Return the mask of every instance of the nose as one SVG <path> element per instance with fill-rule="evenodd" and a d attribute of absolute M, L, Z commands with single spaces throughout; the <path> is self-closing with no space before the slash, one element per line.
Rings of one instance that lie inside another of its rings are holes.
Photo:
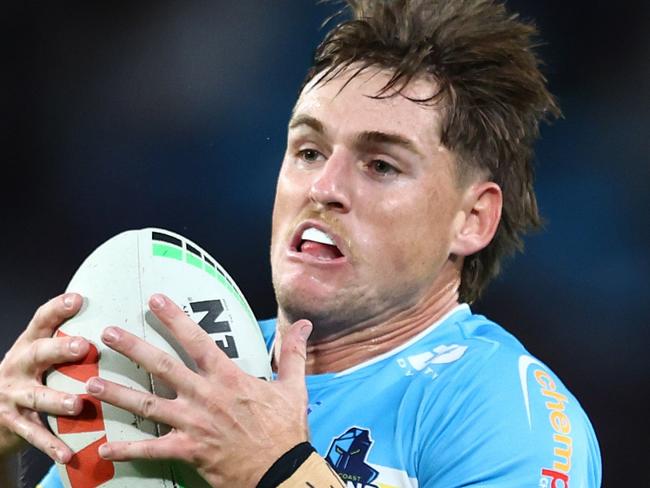
<path fill-rule="evenodd" d="M 350 199 L 349 188 L 351 184 L 349 170 L 351 164 L 349 160 L 345 155 L 334 152 L 330 156 L 317 172 L 309 189 L 309 198 L 317 207 L 343 213 L 348 212 L 350 208 Z"/>

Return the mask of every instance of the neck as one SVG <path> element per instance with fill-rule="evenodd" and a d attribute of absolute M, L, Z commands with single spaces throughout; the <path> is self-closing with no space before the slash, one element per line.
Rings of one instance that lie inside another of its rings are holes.
<path fill-rule="evenodd" d="M 432 286 L 431 292 L 413 306 L 378 324 L 358 329 L 346 334 L 330 338 L 324 338 L 315 342 L 309 341 L 307 348 L 306 374 L 315 374 L 339 372 L 359 364 L 398 347 L 430 326 L 458 305 L 458 288 L 460 281 L 458 277 L 445 281 L 443 285 Z M 288 326 L 279 320 L 274 354 L 277 362 L 279 353 L 283 330 Z"/>

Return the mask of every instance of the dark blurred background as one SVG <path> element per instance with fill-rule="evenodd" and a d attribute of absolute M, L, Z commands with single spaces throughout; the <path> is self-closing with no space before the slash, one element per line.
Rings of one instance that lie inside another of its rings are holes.
<path fill-rule="evenodd" d="M 39 304 L 63 291 L 78 265 L 100 243 L 124 230 L 155 225 L 181 233 L 211 252 L 239 283 L 259 318 L 274 315 L 268 251 L 275 179 L 284 149 L 286 123 L 313 49 L 324 33 L 318 26 L 333 7 L 306 0 L 188 0 L 64 2 L 14 2 L 3 7 L 2 147 L 1 325 L 0 352 L 6 352 Z M 566 117 L 544 130 L 538 148 L 538 194 L 547 230 L 528 239 L 526 253 L 514 260 L 475 308 L 502 323 L 560 375 L 588 411 L 602 446 L 605 487 L 650 486 L 648 470 L 649 309 L 648 272 L 650 153 L 650 9 L 647 2 L 561 1 L 511 0 L 509 8 L 537 22 L 546 43 L 540 47 L 551 88 L 558 96 Z"/>

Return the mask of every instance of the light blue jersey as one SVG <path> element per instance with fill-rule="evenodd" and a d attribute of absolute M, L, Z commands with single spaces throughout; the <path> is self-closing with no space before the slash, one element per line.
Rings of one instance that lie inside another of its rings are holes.
<path fill-rule="evenodd" d="M 312 442 L 351 488 L 419 487 L 436 488 L 470 487 L 495 487 L 586 488 L 601 487 L 601 461 L 598 445 L 590 422 L 578 402 L 548 367 L 530 355 L 517 340 L 498 325 L 479 315 L 473 315 L 468 305 L 460 305 L 445 317 L 397 349 L 337 374 L 314 375 L 307 378 Z M 274 321 L 261 322 L 268 346 L 273 341 Z"/>
<path fill-rule="evenodd" d="M 577 401 L 555 375 L 542 363 L 531 356 L 515 338 L 496 324 L 479 315 L 473 315 L 468 305 L 460 305 L 436 323 L 398 348 L 340 373 L 308 376 L 309 420 L 313 445 L 330 463 L 350 488 L 422 487 L 429 488 L 484 487 L 590 488 L 601 487 L 601 460 L 597 442 L 589 420 Z M 260 322 L 269 349 L 274 341 L 275 319 Z M 57 471 L 51 470 L 41 484 L 43 488 L 60 488 Z"/>

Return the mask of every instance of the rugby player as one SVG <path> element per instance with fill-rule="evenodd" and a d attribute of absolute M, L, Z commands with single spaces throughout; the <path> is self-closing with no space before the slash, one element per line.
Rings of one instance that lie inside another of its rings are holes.
<path fill-rule="evenodd" d="M 212 486 L 495 487 L 600 487 L 600 456 L 594 432 L 582 407 L 554 373 L 505 330 L 469 307 L 498 273 L 503 258 L 521 248 L 523 233 L 540 225 L 533 185 L 533 147 L 542 121 L 559 115 L 559 108 L 549 92 L 534 51 L 537 30 L 492 0 L 347 0 L 352 19 L 336 24 L 320 44 L 288 123 L 287 147 L 277 183 L 271 247 L 272 277 L 278 305 L 277 319 L 260 322 L 278 374 L 274 382 L 263 382 L 238 370 L 195 323 L 164 295 L 151 296 L 150 307 L 200 365 L 198 374 L 116 326 L 105 329 L 104 343 L 161 377 L 179 393 L 173 401 L 134 391 L 98 378 L 89 380 L 86 390 L 97 398 L 173 427 L 169 434 L 150 441 L 104 444 L 98 451 L 106 460 L 180 459 L 191 463 Z M 50 338 L 59 325 L 79 310 L 83 297 L 67 293 L 43 305 L 0 365 L 0 450 L 8 452 L 26 440 L 60 462 L 69 462 L 73 453 L 40 423 L 37 412 L 75 416 L 81 409 L 81 399 L 44 388 L 39 377 L 51 365 L 83 358 L 90 346 L 82 338 Z M 52 469 L 41 486 L 57 486 L 57 473 Z"/>

